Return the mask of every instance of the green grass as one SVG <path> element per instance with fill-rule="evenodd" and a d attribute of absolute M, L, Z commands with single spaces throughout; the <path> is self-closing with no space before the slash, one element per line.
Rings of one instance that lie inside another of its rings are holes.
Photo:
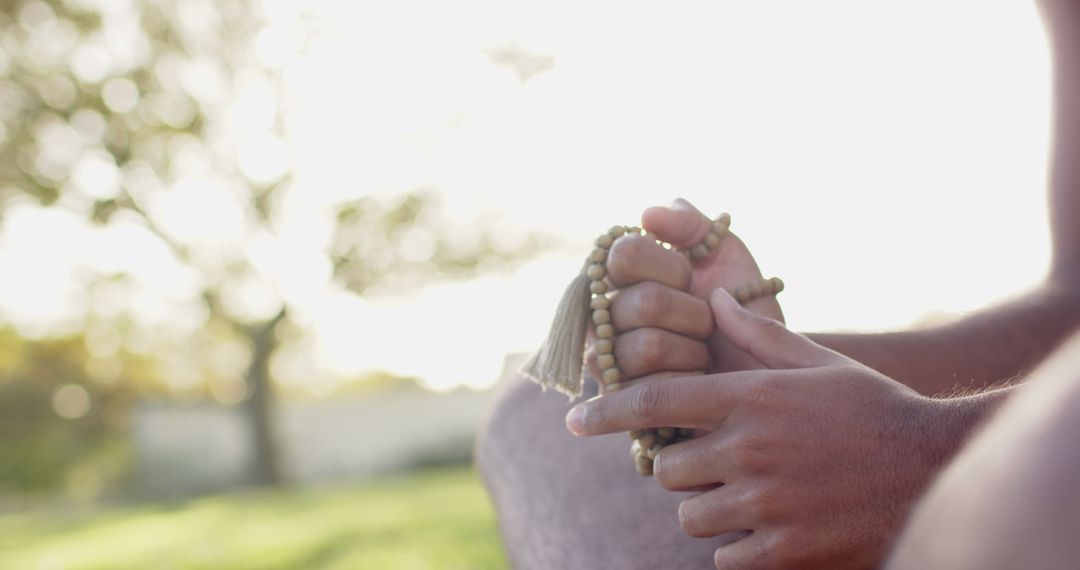
<path fill-rule="evenodd" d="M 0 516 L 0 568 L 14 570 L 61 569 L 331 569 L 493 569 L 506 567 L 490 504 L 474 473 L 463 469 L 425 472 L 391 479 L 380 479 L 347 487 L 255 492 L 204 498 L 180 504 L 104 509 L 78 513 L 24 513 Z"/>

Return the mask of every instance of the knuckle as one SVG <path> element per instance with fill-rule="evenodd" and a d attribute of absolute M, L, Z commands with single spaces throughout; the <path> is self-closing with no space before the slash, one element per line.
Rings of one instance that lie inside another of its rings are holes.
<path fill-rule="evenodd" d="M 731 464 L 738 472 L 749 475 L 759 474 L 768 472 L 772 463 L 769 451 L 770 447 L 765 439 L 756 435 L 748 435 L 744 434 L 733 439 L 727 452 Z"/>
<path fill-rule="evenodd" d="M 648 423 L 657 418 L 662 408 L 665 397 L 661 385 L 655 382 L 648 382 L 640 386 L 640 388 L 633 393 L 630 399 L 630 412 L 635 419 Z"/>
<path fill-rule="evenodd" d="M 742 393 L 739 404 L 745 407 L 751 412 L 760 413 L 773 409 L 784 397 L 784 389 L 774 377 L 762 377 L 751 382 Z"/>
<path fill-rule="evenodd" d="M 770 525 L 783 521 L 787 513 L 785 508 L 788 503 L 782 495 L 781 489 L 765 487 L 749 492 L 746 498 L 746 507 L 753 518 L 761 523 Z"/>
<path fill-rule="evenodd" d="M 641 283 L 637 290 L 636 307 L 639 318 L 644 322 L 650 324 L 655 324 L 669 311 L 670 305 L 666 288 L 659 284 L 653 282 Z"/>
<path fill-rule="evenodd" d="M 626 281 L 627 272 L 632 265 L 632 261 L 627 259 L 627 257 L 619 246 L 620 239 L 612 248 L 606 261 L 605 266 L 608 277 L 617 284 Z"/>
<path fill-rule="evenodd" d="M 606 264 L 608 274 L 612 280 L 618 283 L 624 283 L 633 279 L 641 254 L 642 239 L 636 239 L 632 236 L 618 240 L 612 246 Z"/>
<path fill-rule="evenodd" d="M 647 368 L 651 371 L 662 365 L 664 360 L 665 345 L 663 336 L 658 330 L 652 329 L 642 329 L 637 332 L 636 338 L 635 349 L 638 360 L 643 367 Z"/>

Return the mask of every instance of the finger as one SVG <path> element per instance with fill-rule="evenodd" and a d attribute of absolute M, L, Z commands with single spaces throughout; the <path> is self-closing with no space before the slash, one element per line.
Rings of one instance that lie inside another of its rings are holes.
<path fill-rule="evenodd" d="M 656 234 L 658 238 L 669 243 L 678 248 L 689 248 L 701 242 L 709 232 L 711 225 L 711 220 L 686 200 L 679 198 L 669 205 L 652 207 L 645 210 L 642 216 L 642 224 L 644 228 Z"/>
<path fill-rule="evenodd" d="M 741 539 L 729 542 L 718 547 L 714 554 L 714 563 L 717 570 L 768 570 L 783 567 L 771 558 L 764 532 L 758 530 Z"/>
<path fill-rule="evenodd" d="M 601 397 L 591 399 L 572 408 L 566 418 L 567 428 L 576 435 L 587 436 L 665 426 L 688 428 L 711 428 L 722 424 L 740 400 L 745 400 L 743 392 L 750 386 L 766 377 L 794 373 L 765 370 L 753 370 L 704 376 L 692 376 L 640 383 Z"/>
<path fill-rule="evenodd" d="M 682 492 L 695 490 L 707 486 L 730 481 L 732 476 L 731 468 L 718 444 L 722 431 L 717 431 L 707 436 L 671 445 L 665 446 L 654 458 L 654 479 L 664 488 L 670 491 Z"/>
<path fill-rule="evenodd" d="M 618 291 L 613 297 L 610 308 L 613 325 L 617 333 L 648 327 L 658 328 L 700 340 L 708 340 L 714 331 L 712 312 L 707 302 L 684 292 L 652 282 L 641 282 Z"/>
<path fill-rule="evenodd" d="M 690 372 L 709 368 L 709 352 L 705 343 L 681 335 L 657 328 L 641 328 L 616 336 L 614 354 L 624 378 L 632 378 L 663 371 L 677 371 Z M 604 362 L 599 362 L 599 368 L 604 369 Z"/>
<path fill-rule="evenodd" d="M 717 331 L 739 348 L 762 362 L 765 366 L 775 369 L 816 367 L 831 364 L 843 359 L 839 354 L 819 345 L 803 335 L 790 331 L 779 321 L 754 313 L 743 307 L 726 291 L 719 287 L 710 296 L 710 304 L 712 308 Z"/>
<path fill-rule="evenodd" d="M 684 256 L 660 246 L 653 240 L 638 235 L 628 235 L 615 241 L 610 250 L 606 264 L 608 278 L 615 287 L 623 287 L 646 281 L 652 281 L 684 292 L 689 288 L 692 270 L 689 262 Z"/>
<path fill-rule="evenodd" d="M 690 371 L 669 371 L 657 372 L 622 380 L 619 384 L 618 389 L 623 389 L 655 380 L 662 380 L 674 378 L 680 378 L 692 375 L 703 374 L 704 372 L 700 370 Z"/>
<path fill-rule="evenodd" d="M 701 538 L 715 537 L 721 534 L 754 528 L 756 521 L 752 520 L 751 509 L 747 508 L 747 501 L 744 493 L 732 486 L 723 486 L 688 498 L 679 503 L 678 518 L 680 526 L 690 536 Z"/>
<path fill-rule="evenodd" d="M 676 340 L 680 345 L 684 342 L 700 344 L 705 350 L 704 356 L 697 354 L 697 348 L 690 347 L 691 354 L 687 354 L 677 346 L 673 353 L 675 359 L 681 359 L 679 365 L 655 365 L 662 367 L 662 371 L 650 371 L 642 373 L 640 363 L 631 358 L 629 368 L 621 359 L 617 361 L 612 351 L 616 350 L 615 339 L 592 339 L 584 354 L 584 371 L 585 379 L 603 385 L 604 370 L 616 367 L 616 361 L 622 377 L 618 381 L 619 388 L 624 388 L 650 380 L 683 377 L 691 375 L 703 374 L 709 359 L 706 344 L 679 336 Z M 611 343 L 611 348 L 599 349 L 601 343 Z M 631 335 L 631 341 L 623 339 L 622 343 L 639 342 Z M 696 368 L 692 367 L 693 362 L 701 362 L 703 359 L 703 364 Z M 646 332 L 665 333 L 656 328 Z M 624 348 L 624 352 L 629 353 L 633 347 Z M 680 371 L 676 368 L 686 368 Z"/>

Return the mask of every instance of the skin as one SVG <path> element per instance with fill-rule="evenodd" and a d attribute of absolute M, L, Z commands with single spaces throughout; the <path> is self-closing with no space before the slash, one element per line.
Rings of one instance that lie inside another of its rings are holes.
<path fill-rule="evenodd" d="M 1043 1 L 1055 58 L 1055 138 L 1050 192 L 1053 265 L 1047 280 L 1034 290 L 945 327 L 881 335 L 795 335 L 781 326 L 779 308 L 757 300 L 746 308 L 770 318 L 758 320 L 751 313 L 726 306 L 722 292 L 713 297 L 716 330 L 704 340 L 701 319 L 682 326 L 648 305 L 670 306 L 663 299 L 682 292 L 704 301 L 717 287 L 730 289 L 760 276 L 750 254 L 735 236 L 726 239 L 719 254 L 693 264 L 689 281 L 668 282 L 647 273 L 619 277 L 620 294 L 652 280 L 668 293 L 628 294 L 614 317 L 620 337 L 655 329 L 621 350 L 638 381 L 589 404 L 583 424 L 569 417 L 569 427 L 582 435 L 664 425 L 701 428 L 702 438 L 665 449 L 658 457 L 656 480 L 674 493 L 633 475 L 626 453 L 628 439 L 616 433 L 575 440 L 555 425 L 565 406 L 559 396 L 538 397 L 534 387 L 515 379 L 506 386 L 478 445 L 478 461 L 498 510 L 508 554 L 517 568 L 590 567 L 814 568 L 875 567 L 892 542 L 912 504 L 973 429 L 1019 388 L 1005 387 L 962 397 L 928 398 L 927 394 L 986 388 L 1031 371 L 1080 321 L 1080 225 L 1080 160 L 1080 74 L 1080 4 L 1073 0 Z M 685 202 L 645 212 L 643 226 L 675 245 L 689 245 L 704 235 L 699 215 Z M 904 562 L 904 550 L 939 545 L 956 534 L 940 506 L 927 519 L 944 521 L 935 532 L 915 535 L 899 547 L 897 568 L 938 567 Z M 1026 543 L 1071 555 L 1054 537 L 1055 524 L 1072 519 L 1039 516 L 1048 502 L 1033 501 L 1024 528 L 1030 534 L 1046 532 L 1051 544 Z M 1029 489 L 1074 465 L 1047 463 L 1047 451 L 1004 481 L 1027 481 Z M 976 489 L 994 463 L 971 461 L 952 480 Z M 1024 548 L 1024 544 L 971 533 L 972 548 Z M 1049 416 L 1041 420 L 1054 433 L 1074 434 L 1068 419 Z M 649 345 L 660 337 L 685 348 L 678 359 Z M 671 379 L 662 372 L 692 368 L 711 374 Z M 1002 517 L 1014 502 L 1000 501 L 1001 508 L 980 513 Z M 776 360 L 798 345 L 801 360 Z M 1020 451 L 1037 436 L 1008 442 Z M 991 487 L 978 497 L 999 496 L 1003 487 Z M 991 423 L 988 434 L 1012 431 Z M 626 266 L 650 267 L 627 256 Z M 724 534 L 735 526 L 755 533 Z M 652 355 L 632 362 L 636 352 Z M 624 255 L 613 248 L 611 262 Z"/>
<path fill-rule="evenodd" d="M 954 403 L 928 398 L 851 359 L 786 329 L 783 324 L 740 307 L 722 288 L 710 297 L 717 332 L 761 363 L 765 368 L 700 376 L 649 380 L 575 406 L 565 420 L 571 432 L 584 437 L 664 425 L 695 428 L 708 434 L 662 450 L 655 460 L 655 481 L 672 492 L 705 491 L 683 500 L 678 509 L 680 527 L 691 536 L 709 538 L 740 531 L 752 531 L 747 537 L 718 547 L 713 557 L 717 568 L 872 568 L 884 557 L 892 537 L 933 474 L 960 446 L 960 438 L 926 438 L 923 431 L 940 416 L 949 414 Z"/>
<path fill-rule="evenodd" d="M 921 502 L 887 566 L 888 570 L 915 570 L 932 567 L 998 570 L 1017 568 L 1074 569 L 1080 557 L 1080 542 L 1076 541 L 1080 520 L 1080 454 L 1076 436 L 1080 431 L 1080 335 L 1076 336 L 1049 360 L 955 460 Z M 1063 283 L 1080 283 L 1080 229 L 1072 221 L 1080 211 L 1080 163 L 1073 159 L 1080 151 L 1080 3 L 1073 0 L 1055 0 L 1039 3 L 1050 35 L 1055 67 L 1055 138 L 1051 202 L 1055 244 L 1054 273 Z"/>
<path fill-rule="evenodd" d="M 1077 531 L 1080 521 L 1080 449 L 1077 445 L 1077 435 L 1080 431 L 1080 335 L 1076 337 L 1033 375 L 1031 381 L 1004 407 L 994 421 L 973 440 L 942 475 L 917 509 L 887 568 L 891 570 L 921 570 L 927 568 L 976 568 L 988 570 L 1031 568 L 1044 570 L 1076 568 L 1080 553 Z"/>

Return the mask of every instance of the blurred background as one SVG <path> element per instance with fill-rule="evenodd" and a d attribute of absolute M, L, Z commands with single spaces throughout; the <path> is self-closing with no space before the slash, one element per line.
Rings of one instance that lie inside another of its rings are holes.
<path fill-rule="evenodd" d="M 617 223 L 634 224 L 643 208 L 683 196 L 711 215 L 727 210 L 763 268 L 789 284 L 780 301 L 796 330 L 881 330 L 944 321 L 1032 286 L 1045 272 L 1049 255 L 1043 191 L 1048 140 L 1049 68 L 1035 7 L 1019 0 L 592 2 L 301 0 L 0 0 L 0 568 L 504 568 L 493 512 L 469 463 L 474 434 L 508 365 L 541 342 L 563 286 L 574 275 L 595 234 Z"/>

